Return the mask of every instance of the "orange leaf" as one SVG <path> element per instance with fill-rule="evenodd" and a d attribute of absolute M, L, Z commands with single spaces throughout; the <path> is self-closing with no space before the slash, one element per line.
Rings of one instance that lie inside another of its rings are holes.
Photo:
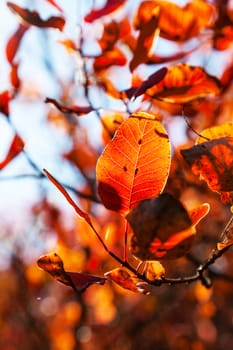
<path fill-rule="evenodd" d="M 94 62 L 93 66 L 96 71 L 97 71 L 108 68 L 114 65 L 118 65 L 121 66 L 125 65 L 127 61 L 125 56 L 123 52 L 120 49 L 116 48 L 111 49 L 113 50 L 106 51 L 100 56 L 95 59 Z"/>
<path fill-rule="evenodd" d="M 103 7 L 99 9 L 93 9 L 89 14 L 85 16 L 85 21 L 88 22 L 92 22 L 97 19 L 99 18 L 107 15 L 118 9 L 119 7 L 123 5 L 126 0 L 107 0 L 104 6 L 105 7 Z"/>
<path fill-rule="evenodd" d="M 203 68 L 196 66 L 196 67 L 185 64 L 180 64 L 178 65 L 169 67 L 167 73 L 162 81 L 147 90 L 146 92 L 150 97 L 161 99 L 167 102 L 176 103 L 186 103 L 198 98 L 202 98 L 208 95 L 214 96 L 220 94 L 220 81 L 216 78 L 206 73 Z"/>
<path fill-rule="evenodd" d="M 7 154 L 4 160 L 0 162 L 0 170 L 1 170 L 8 165 L 11 161 L 13 159 L 22 151 L 24 147 L 24 143 L 22 139 L 17 135 L 15 135 L 9 149 L 8 150 Z"/>
<path fill-rule="evenodd" d="M 102 277 L 99 277 L 87 274 L 74 272 L 69 272 L 65 271 L 62 259 L 55 253 L 50 253 L 43 256 L 38 259 L 37 263 L 39 267 L 50 274 L 54 278 L 58 281 L 66 285 L 73 287 L 80 292 L 84 292 L 88 287 L 94 284 L 104 284 L 106 279 Z"/>
<path fill-rule="evenodd" d="M 194 240 L 196 231 L 195 227 L 198 223 L 209 211 L 209 204 L 204 204 L 194 209 L 190 212 L 187 211 L 180 202 L 169 194 L 163 192 L 159 197 L 142 201 L 139 205 L 130 212 L 126 217 L 130 224 L 133 230 L 133 235 L 131 243 L 131 253 L 143 260 L 172 259 L 185 255 L 190 248 Z"/>
<path fill-rule="evenodd" d="M 141 288 L 141 284 L 138 288 L 137 283 L 140 283 L 140 280 L 131 274 L 124 268 L 117 268 L 113 270 L 106 273 L 105 272 L 105 276 L 109 278 L 123 288 L 134 292 L 140 292 L 147 295 L 151 292 L 146 288 L 146 284 L 143 284 L 145 288 Z"/>
<path fill-rule="evenodd" d="M 116 211 L 124 215 L 132 208 L 138 205 L 143 199 L 155 197 L 162 191 L 166 182 L 170 165 L 170 145 L 167 134 L 160 122 L 157 119 L 160 115 L 153 115 L 142 112 L 138 112 L 130 116 L 118 129 L 114 138 L 106 147 L 99 159 L 97 163 L 96 173 L 98 182 L 98 191 L 102 201 L 106 208 Z"/>
<path fill-rule="evenodd" d="M 232 202 L 231 195 L 226 193 L 233 191 L 233 180 L 232 176 L 233 168 L 233 135 L 232 131 L 233 125 L 232 121 L 221 125 L 209 128 L 203 131 L 197 141 L 198 144 L 186 150 L 181 150 L 181 153 L 186 161 L 191 166 L 194 173 L 201 176 L 207 183 L 211 190 L 221 192 L 226 202 Z"/>
<path fill-rule="evenodd" d="M 143 1 L 139 7 L 135 20 L 135 27 L 140 28 L 151 19 L 153 10 L 159 6 L 160 10 L 159 21 L 158 26 L 160 30 L 160 35 L 168 40 L 181 41 L 185 41 L 198 35 L 201 30 L 213 26 L 216 19 L 216 10 L 214 6 L 201 0 L 194 0 L 183 7 L 182 7 L 169 1 Z"/>
<path fill-rule="evenodd" d="M 159 34 L 158 23 L 159 7 L 155 7 L 152 12 L 150 20 L 144 24 L 140 30 L 139 36 L 137 40 L 136 48 L 135 48 L 133 57 L 130 63 L 130 70 L 133 71 L 138 65 L 142 63 L 146 63 L 149 57 L 152 56 L 153 51 L 155 43 L 156 40 Z"/>
<path fill-rule="evenodd" d="M 146 265 L 146 270 L 145 274 L 147 279 L 151 281 L 153 281 L 157 279 L 161 279 L 165 274 L 165 269 L 163 265 L 158 261 L 148 261 Z"/>
<path fill-rule="evenodd" d="M 23 23 L 24 24 L 29 25 L 33 25 L 42 28 L 56 28 L 62 31 L 65 24 L 65 19 L 62 17 L 57 16 L 53 16 L 47 19 L 48 20 L 42 20 L 37 11 L 31 11 L 27 9 L 25 9 L 11 2 L 7 2 L 8 7 L 18 16 Z"/>

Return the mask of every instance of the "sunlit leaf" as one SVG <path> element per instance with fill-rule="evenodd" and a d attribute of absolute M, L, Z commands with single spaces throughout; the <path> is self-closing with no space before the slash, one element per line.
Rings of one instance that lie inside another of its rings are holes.
<path fill-rule="evenodd" d="M 233 168 L 233 123 L 229 122 L 224 124 L 207 129 L 203 131 L 197 141 L 198 144 L 188 149 L 181 150 L 181 153 L 186 161 L 191 167 L 194 174 L 200 175 L 201 178 L 205 180 L 212 191 L 223 192 L 233 192 L 233 180 L 232 176 Z M 231 197 L 223 193 L 223 198 L 231 203 Z"/>
<path fill-rule="evenodd" d="M 163 265 L 158 261 L 148 261 L 146 264 L 146 271 L 145 273 L 146 277 L 149 281 L 153 281 L 157 279 L 161 279 L 165 274 L 165 269 Z"/>
<path fill-rule="evenodd" d="M 221 51 L 226 50 L 233 46 L 233 26 L 231 25 L 226 25 L 218 31 L 216 33 L 214 39 L 214 48 L 217 50 Z"/>
<path fill-rule="evenodd" d="M 133 71 L 136 67 L 142 63 L 146 63 L 149 57 L 152 56 L 153 51 L 155 44 L 155 42 L 159 34 L 158 24 L 159 8 L 160 7 L 155 7 L 152 12 L 150 20 L 143 25 L 140 29 L 139 37 L 138 37 L 135 50 L 134 49 L 133 57 L 130 63 L 130 70 Z"/>
<path fill-rule="evenodd" d="M 217 17 L 215 7 L 207 2 L 200 0 L 194 0 L 182 7 L 170 1 L 143 1 L 140 5 L 136 16 L 135 17 L 135 27 L 140 28 L 151 19 L 153 10 L 159 6 L 160 11 L 158 27 L 159 27 L 161 36 L 169 40 L 180 41 L 185 41 L 198 35 L 202 29 L 212 27 Z"/>
<path fill-rule="evenodd" d="M 21 81 L 19 77 L 18 72 L 19 64 L 12 63 L 11 67 L 10 76 L 10 80 L 13 87 L 13 88 L 18 89 L 19 89 L 20 85 L 21 85 Z"/>
<path fill-rule="evenodd" d="M 98 9 L 93 9 L 89 14 L 85 16 L 85 21 L 88 22 L 92 22 L 97 19 L 99 18 L 107 15 L 118 9 L 119 7 L 123 5 L 126 0 L 106 0 L 106 2 L 104 6 L 102 8 Z"/>
<path fill-rule="evenodd" d="M 22 139 L 16 134 L 13 139 L 7 153 L 6 157 L 0 163 L 0 170 L 1 170 L 5 167 L 20 153 L 21 153 L 24 147 L 24 143 Z"/>
<path fill-rule="evenodd" d="M 21 7 L 11 2 L 7 2 L 8 7 L 12 10 L 12 12 L 16 14 L 24 25 L 33 25 L 42 28 L 56 28 L 62 31 L 65 24 L 65 20 L 63 17 L 57 16 L 53 16 L 49 18 L 46 20 L 41 19 L 41 18 L 38 12 L 29 10 Z"/>
<path fill-rule="evenodd" d="M 7 43 L 6 48 L 6 56 L 9 63 L 12 64 L 15 56 L 17 52 L 22 39 L 29 27 L 24 24 L 19 24 L 19 25 L 16 31 L 12 34 Z"/>
<path fill-rule="evenodd" d="M 102 70 L 110 67 L 114 65 L 123 66 L 127 63 L 127 60 L 125 55 L 121 50 L 117 48 L 112 48 L 114 49 L 105 52 L 100 56 L 96 58 L 95 58 L 93 66 L 96 71 Z"/>
<path fill-rule="evenodd" d="M 214 96 L 220 94 L 220 83 L 218 79 L 206 73 L 203 68 L 196 66 L 196 67 L 185 64 L 180 64 L 178 65 L 169 67 L 167 72 L 163 80 L 154 86 L 146 90 L 146 93 L 150 96 L 154 98 L 161 99 L 167 102 L 176 103 L 186 103 L 198 98 L 202 98 L 206 96 Z"/>
<path fill-rule="evenodd" d="M 52 98 L 48 98 L 48 96 L 45 100 L 45 103 L 50 103 L 54 105 L 59 110 L 63 113 L 73 113 L 79 116 L 84 115 L 82 114 L 87 114 L 93 111 L 93 107 L 89 106 L 78 106 L 74 105 L 70 107 L 67 107 L 61 104 L 56 100 Z"/>
<path fill-rule="evenodd" d="M 170 165 L 170 145 L 166 131 L 158 120 L 159 115 L 153 115 L 142 112 L 138 112 L 130 116 L 118 129 L 113 139 L 106 147 L 98 161 L 96 171 L 98 183 L 98 191 L 102 201 L 106 208 L 116 211 L 124 215 L 132 208 L 134 208 L 138 203 L 144 199 L 154 197 L 162 191 L 166 182 Z"/>
<path fill-rule="evenodd" d="M 50 253 L 39 258 L 37 262 L 38 266 L 48 273 L 54 278 L 58 281 L 68 286 L 74 287 L 80 292 L 84 291 L 90 286 L 94 284 L 99 284 L 103 285 L 106 279 L 102 277 L 99 277 L 87 274 L 74 272 L 69 272 L 65 271 L 63 262 L 61 258 L 55 253 Z"/>
<path fill-rule="evenodd" d="M 194 241 L 196 232 L 195 227 L 198 223 L 209 211 L 209 204 L 204 204 L 197 208 L 196 208 L 189 213 L 184 207 L 181 202 L 169 194 L 164 193 L 156 198 L 144 200 L 126 216 L 133 230 L 133 234 L 131 242 L 131 253 L 143 260 L 175 259 L 186 254 L 189 250 Z"/>
<path fill-rule="evenodd" d="M 147 289 L 145 285 L 143 289 L 141 285 L 138 288 L 137 283 L 141 281 L 135 276 L 130 273 L 127 269 L 123 268 L 117 268 L 113 270 L 106 273 L 105 272 L 105 276 L 109 278 L 117 284 L 121 286 L 122 288 L 135 292 L 140 292 L 146 295 L 150 293 L 148 289 Z"/>
<path fill-rule="evenodd" d="M 6 116 L 9 116 L 9 106 L 10 98 L 10 94 L 8 90 L 6 90 L 1 93 L 0 94 L 0 113 L 2 113 Z"/>
<path fill-rule="evenodd" d="M 130 33 L 130 26 L 129 22 L 127 18 L 126 18 L 119 22 L 113 21 L 105 24 L 103 29 L 103 33 L 101 37 L 98 41 L 99 44 L 102 50 L 103 51 L 107 51 L 112 49 L 117 41 L 122 38 L 126 36 Z"/>

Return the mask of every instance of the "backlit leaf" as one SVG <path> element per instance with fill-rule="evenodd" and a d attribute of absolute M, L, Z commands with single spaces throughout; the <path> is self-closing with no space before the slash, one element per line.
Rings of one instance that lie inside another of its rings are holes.
<path fill-rule="evenodd" d="M 232 197 L 229 193 L 233 191 L 233 180 L 232 176 L 233 168 L 233 122 L 229 122 L 224 124 L 206 129 L 201 133 L 196 145 L 188 149 L 181 150 L 181 153 L 186 161 L 191 167 L 194 174 L 200 175 L 201 178 L 205 180 L 212 191 L 221 192 L 222 198 L 225 202 L 232 202 Z"/>
<path fill-rule="evenodd" d="M 163 80 L 151 88 L 147 89 L 146 93 L 150 96 L 154 98 L 161 99 L 167 102 L 176 103 L 186 103 L 198 98 L 202 98 L 206 96 L 214 96 L 220 94 L 220 83 L 218 79 L 206 73 L 203 68 L 196 66 L 196 67 L 185 64 L 180 64 L 178 65 L 169 67 L 167 72 Z"/>
<path fill-rule="evenodd" d="M 165 273 L 165 269 L 163 265 L 158 261 L 148 261 L 146 264 L 146 270 L 145 274 L 147 279 L 151 281 L 153 281 L 157 279 L 164 277 Z"/>
<path fill-rule="evenodd" d="M 0 170 L 1 170 L 5 167 L 22 151 L 24 147 L 24 143 L 22 139 L 17 135 L 15 135 L 9 148 L 6 156 L 5 159 L 0 162 Z"/>
<path fill-rule="evenodd" d="M 126 58 L 124 54 L 121 50 L 117 48 L 112 48 L 114 49 L 105 52 L 101 55 L 99 57 L 95 58 L 93 66 L 96 71 L 102 70 L 110 67 L 114 65 L 124 66 L 127 62 Z"/>
<path fill-rule="evenodd" d="M 163 192 L 159 197 L 142 201 L 139 205 L 130 212 L 126 217 L 130 224 L 133 230 L 133 234 L 131 242 L 131 253 L 143 260 L 175 259 L 186 254 L 194 241 L 196 232 L 195 227 L 200 220 L 209 212 L 209 204 L 204 204 L 199 207 L 194 209 L 189 213 L 184 207 L 181 202 L 169 194 Z"/>
<path fill-rule="evenodd" d="M 107 15 L 118 9 L 119 7 L 123 5 L 126 0 L 106 0 L 106 2 L 104 6 L 102 8 L 98 9 L 93 9 L 89 14 L 85 16 L 85 21 L 88 22 L 92 22 L 97 19 L 99 18 Z"/>
<path fill-rule="evenodd" d="M 19 24 L 19 25 L 16 31 L 12 34 L 7 43 L 6 48 L 6 56 L 9 63 L 12 64 L 15 56 L 17 52 L 22 39 L 29 27 L 24 24 Z"/>
<path fill-rule="evenodd" d="M 131 274 L 127 269 L 123 268 L 117 268 L 113 270 L 106 273 L 105 272 L 105 276 L 109 278 L 123 288 L 134 292 L 140 292 L 144 294 L 148 294 L 150 293 L 146 286 L 140 288 L 140 286 L 138 287 L 137 285 L 140 281 L 137 277 Z"/>
<path fill-rule="evenodd" d="M 65 24 L 65 20 L 63 17 L 57 16 L 53 16 L 49 18 L 46 20 L 41 19 L 41 18 L 38 12 L 29 10 L 21 7 L 11 2 L 7 2 L 8 7 L 18 16 L 23 23 L 25 25 L 33 25 L 42 28 L 56 28 L 62 31 Z"/>
<path fill-rule="evenodd" d="M 39 258 L 37 262 L 38 266 L 42 269 L 50 274 L 54 278 L 58 281 L 68 286 L 75 287 L 79 292 L 83 292 L 90 286 L 94 284 L 99 284 L 103 285 L 106 279 L 102 277 L 99 277 L 87 274 L 74 272 L 69 272 L 65 271 L 63 262 L 61 258 L 55 253 L 50 253 Z"/>
<path fill-rule="evenodd" d="M 159 6 L 160 12 L 158 26 L 160 30 L 160 36 L 161 36 L 169 40 L 180 41 L 185 41 L 198 35 L 201 30 L 213 26 L 216 19 L 216 10 L 214 6 L 202 0 L 194 0 L 182 7 L 170 1 L 143 1 L 139 7 L 137 14 L 135 17 L 135 27 L 140 28 L 151 19 L 153 10 Z"/>
<path fill-rule="evenodd" d="M 96 173 L 98 182 L 98 191 L 101 199 L 106 208 L 116 211 L 124 215 L 132 208 L 138 205 L 143 199 L 155 197 L 162 191 L 166 182 L 170 165 L 170 145 L 166 131 L 158 120 L 160 115 L 153 115 L 142 112 L 139 112 L 132 115 L 124 122 L 118 128 L 114 138 L 106 147 L 99 159 L 97 163 Z"/>
<path fill-rule="evenodd" d="M 138 37 L 133 57 L 130 63 L 130 70 L 133 71 L 138 65 L 142 63 L 146 63 L 149 57 L 152 56 L 153 51 L 155 43 L 156 40 L 159 34 L 158 24 L 159 8 L 160 7 L 155 7 L 152 12 L 150 20 L 143 25 L 140 29 L 139 37 Z"/>

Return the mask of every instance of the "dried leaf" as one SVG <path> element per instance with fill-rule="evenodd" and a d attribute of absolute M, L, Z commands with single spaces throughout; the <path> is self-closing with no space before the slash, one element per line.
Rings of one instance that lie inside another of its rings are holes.
<path fill-rule="evenodd" d="M 155 44 L 155 42 L 159 34 L 158 24 L 159 8 L 160 7 L 155 7 L 152 12 L 150 20 L 143 25 L 140 29 L 139 37 L 138 37 L 133 57 L 130 63 L 130 70 L 132 71 L 139 65 L 147 62 L 149 57 L 152 56 L 153 51 Z"/>
<path fill-rule="evenodd" d="M 89 106 L 78 106 L 74 105 L 70 107 L 65 107 L 67 106 L 62 105 L 54 99 L 50 98 L 46 98 L 45 101 L 45 103 L 51 103 L 55 106 L 56 106 L 58 110 L 59 110 L 63 113 L 73 113 L 79 116 L 84 115 L 82 114 L 87 114 L 93 111 L 93 107 Z"/>
<path fill-rule="evenodd" d="M 13 139 L 11 144 L 9 148 L 6 156 L 4 160 L 0 162 L 0 170 L 1 170 L 5 167 L 20 153 L 21 153 L 24 147 L 24 143 L 22 139 L 16 134 Z"/>
<path fill-rule="evenodd" d="M 134 292 L 140 292 L 144 294 L 149 294 L 149 292 L 145 285 L 143 289 L 141 285 L 137 286 L 137 285 L 140 281 L 138 278 L 128 272 L 128 270 L 124 268 L 117 268 L 113 270 L 106 273 L 105 272 L 105 276 L 109 278 L 123 288 Z"/>
<path fill-rule="evenodd" d="M 144 199 L 154 197 L 162 191 L 166 182 L 170 165 L 170 145 L 167 134 L 160 122 L 157 119 L 160 115 L 153 115 L 142 112 L 133 114 L 123 123 L 119 127 L 113 139 L 107 146 L 97 162 L 96 172 L 98 183 L 98 191 L 101 199 L 106 208 L 116 211 L 123 215 L 136 206 Z"/>
<path fill-rule="evenodd" d="M 23 24 L 19 24 L 19 25 L 16 31 L 12 34 L 7 43 L 6 48 L 6 56 L 9 63 L 12 64 L 19 47 L 22 39 L 29 27 L 27 25 Z"/>
<path fill-rule="evenodd" d="M 94 284 L 99 284 L 103 285 L 106 279 L 102 277 L 99 277 L 87 274 L 74 272 L 69 272 L 65 271 L 62 259 L 55 253 L 50 253 L 39 258 L 37 262 L 38 266 L 42 269 L 50 274 L 54 278 L 58 281 L 68 286 L 75 287 L 79 292 L 83 292 L 90 286 Z"/>
<path fill-rule="evenodd" d="M 152 199 L 144 200 L 126 216 L 133 230 L 133 236 L 131 242 L 131 253 L 143 260 L 175 259 L 186 254 L 190 248 L 194 240 L 196 231 L 194 226 L 208 213 L 209 207 L 207 203 L 193 210 L 189 213 L 178 200 L 169 194 L 163 192 L 159 197 Z"/>
<path fill-rule="evenodd" d="M 62 31 L 65 24 L 65 20 L 63 17 L 57 16 L 53 16 L 49 18 L 46 20 L 41 19 L 41 18 L 38 12 L 29 10 L 21 7 L 11 2 L 7 2 L 8 7 L 18 16 L 23 23 L 25 25 L 33 25 L 42 28 L 56 28 Z"/>
<path fill-rule="evenodd" d="M 125 3 L 126 0 L 107 0 L 105 4 L 102 8 L 98 9 L 93 9 L 89 14 L 85 16 L 85 21 L 90 23 L 101 17 L 105 16 L 111 13 L 116 10 Z"/>
<path fill-rule="evenodd" d="M 209 128 L 203 131 L 197 141 L 198 144 L 188 149 L 181 150 L 181 153 L 188 164 L 191 166 L 193 173 L 198 175 L 205 180 L 212 191 L 223 192 L 233 192 L 233 181 L 232 177 L 233 167 L 233 136 L 232 131 L 233 125 L 232 121 L 221 125 Z M 230 196 L 225 195 L 225 201 L 232 203 L 231 194 Z"/>
<path fill-rule="evenodd" d="M 167 102 L 176 103 L 186 103 L 198 98 L 202 98 L 206 96 L 214 96 L 220 94 L 220 81 L 216 78 L 206 73 L 203 68 L 196 66 L 196 67 L 185 64 L 180 64 L 178 65 L 169 67 L 167 72 L 163 80 L 151 88 L 147 89 L 146 93 L 150 96 L 154 98 L 161 99 Z"/>

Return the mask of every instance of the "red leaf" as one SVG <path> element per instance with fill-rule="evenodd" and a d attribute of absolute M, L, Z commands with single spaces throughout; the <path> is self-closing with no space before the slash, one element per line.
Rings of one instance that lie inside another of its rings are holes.
<path fill-rule="evenodd" d="M 37 11 L 31 11 L 27 9 L 25 9 L 11 2 L 7 2 L 8 7 L 15 13 L 18 15 L 23 22 L 25 24 L 33 25 L 42 28 L 56 28 L 62 31 L 65 24 L 65 19 L 62 17 L 57 16 L 53 16 L 47 19 L 48 20 L 42 20 Z"/>
<path fill-rule="evenodd" d="M 5 158 L 1 163 L 0 161 L 0 170 L 1 170 L 10 163 L 12 159 L 13 159 L 22 151 L 24 147 L 24 143 L 22 139 L 17 135 L 15 135 L 9 149 L 7 154 Z"/>
<path fill-rule="evenodd" d="M 0 112 L 4 114 L 8 117 L 9 115 L 9 104 L 10 98 L 9 91 L 7 90 L 5 91 L 0 94 Z"/>
<path fill-rule="evenodd" d="M 85 21 L 88 22 L 92 22 L 97 19 L 103 16 L 105 16 L 111 13 L 116 10 L 126 2 L 126 0 L 107 0 L 104 6 L 105 7 L 103 7 L 99 9 L 93 9 L 89 14 L 85 16 Z"/>
<path fill-rule="evenodd" d="M 46 98 L 45 101 L 45 103 L 51 103 L 57 107 L 62 113 L 73 113 L 79 116 L 81 115 L 90 113 L 94 109 L 90 106 L 75 106 L 67 107 L 59 103 L 54 99 L 50 98 Z"/>
<path fill-rule="evenodd" d="M 133 114 L 123 123 L 119 127 L 113 139 L 106 147 L 99 159 L 97 163 L 96 171 L 98 183 L 98 191 L 102 201 L 106 208 L 119 212 L 121 214 L 125 214 L 132 208 L 138 205 L 138 203 L 144 199 L 154 197 L 161 192 L 166 182 L 170 165 L 170 145 L 167 134 L 161 123 L 157 120 L 160 115 L 153 115 L 142 112 Z"/>
<path fill-rule="evenodd" d="M 28 29 L 29 27 L 24 24 L 19 24 L 19 26 L 16 31 L 16 32 L 12 34 L 12 35 L 8 41 L 6 47 L 6 56 L 9 63 L 12 64 L 12 63 L 17 52 L 22 39 L 25 33 Z"/>
<path fill-rule="evenodd" d="M 87 274 L 86 273 L 68 272 L 66 272 L 70 277 L 76 288 L 81 292 L 85 291 L 88 287 L 94 284 L 98 284 L 103 285 L 105 284 L 106 278 Z"/>

